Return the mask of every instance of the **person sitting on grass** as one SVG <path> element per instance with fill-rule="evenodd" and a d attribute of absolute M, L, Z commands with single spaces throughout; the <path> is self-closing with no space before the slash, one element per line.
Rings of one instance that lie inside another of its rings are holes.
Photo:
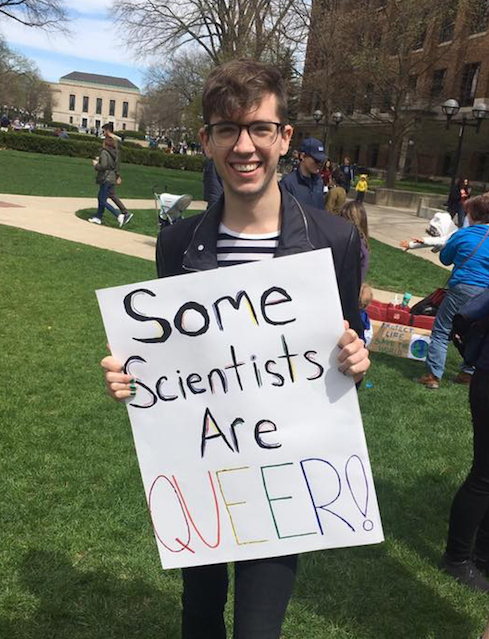
<path fill-rule="evenodd" d="M 116 184 L 117 178 L 116 172 L 117 162 L 117 152 L 113 138 L 106 136 L 104 139 L 103 147 L 99 157 L 94 159 L 92 162 L 96 172 L 96 183 L 99 184 L 98 203 L 98 209 L 96 214 L 92 217 L 88 219 L 89 223 L 102 224 L 102 219 L 105 209 L 109 210 L 119 222 L 120 228 L 132 219 L 132 214 L 124 215 L 116 211 L 113 206 L 108 203 L 107 199 L 111 189 Z"/>

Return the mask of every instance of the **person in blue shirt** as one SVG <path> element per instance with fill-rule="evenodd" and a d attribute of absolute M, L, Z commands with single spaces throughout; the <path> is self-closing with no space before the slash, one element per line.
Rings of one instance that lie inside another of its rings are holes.
<path fill-rule="evenodd" d="M 467 301 L 489 286 L 489 192 L 467 200 L 464 207 L 470 225 L 454 233 L 440 253 L 440 260 L 445 265 L 454 265 L 448 284 L 448 291 L 438 310 L 432 332 L 426 363 L 428 370 L 418 381 L 427 388 L 438 389 L 444 372 L 448 343 L 454 316 Z M 455 380 L 459 383 L 469 383 L 472 369 L 465 367 Z"/>
<path fill-rule="evenodd" d="M 300 203 L 320 209 L 324 209 L 324 190 L 321 172 L 323 166 L 326 159 L 322 142 L 315 138 L 307 138 L 301 144 L 299 149 L 300 155 L 300 163 L 297 169 L 293 171 L 283 178 L 281 182 L 282 186 L 294 196 Z"/>

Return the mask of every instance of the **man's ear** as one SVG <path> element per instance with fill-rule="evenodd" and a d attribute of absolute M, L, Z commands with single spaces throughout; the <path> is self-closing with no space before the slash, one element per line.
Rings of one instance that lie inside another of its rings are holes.
<path fill-rule="evenodd" d="M 285 125 L 282 130 L 281 137 L 281 144 L 280 155 L 282 156 L 286 155 L 289 149 L 290 143 L 292 137 L 293 131 L 293 127 L 290 125 Z"/>
<path fill-rule="evenodd" d="M 201 140 L 204 152 L 207 158 L 212 159 L 212 154 L 209 135 L 208 131 L 203 127 L 199 130 L 199 136 Z"/>

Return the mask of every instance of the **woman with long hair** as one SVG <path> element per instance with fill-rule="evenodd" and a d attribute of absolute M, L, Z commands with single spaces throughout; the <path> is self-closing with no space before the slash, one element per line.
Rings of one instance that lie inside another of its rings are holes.
<path fill-rule="evenodd" d="M 346 219 L 356 227 L 359 233 L 361 242 L 360 252 L 361 278 L 362 284 L 365 280 L 369 265 L 369 255 L 370 251 L 369 242 L 369 236 L 367 214 L 364 206 L 361 202 L 355 201 L 350 201 L 343 206 L 340 211 L 340 216 Z"/>

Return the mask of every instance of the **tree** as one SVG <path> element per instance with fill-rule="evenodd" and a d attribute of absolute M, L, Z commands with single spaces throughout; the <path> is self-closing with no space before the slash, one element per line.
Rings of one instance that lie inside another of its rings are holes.
<path fill-rule="evenodd" d="M 68 13 L 60 0 L 0 0 L 0 16 L 14 20 L 26 26 L 38 28 L 50 31 L 57 30 L 67 31 L 66 24 L 68 20 Z"/>
<path fill-rule="evenodd" d="M 12 51 L 0 36 L 0 104 L 11 106 L 18 112 L 23 112 L 26 118 L 36 120 L 50 103 L 51 99 L 51 90 L 48 84 L 42 80 L 39 71 L 35 65 L 25 57 Z"/>
<path fill-rule="evenodd" d="M 297 31 L 302 26 L 292 8 L 296 0 L 178 0 L 116 0 L 112 7 L 116 24 L 122 27 L 130 44 L 142 55 L 158 54 L 168 58 L 181 47 L 192 44 L 197 46 L 214 65 L 233 58 L 248 57 L 259 59 L 273 47 L 279 34 L 292 33 L 299 39 Z"/>

